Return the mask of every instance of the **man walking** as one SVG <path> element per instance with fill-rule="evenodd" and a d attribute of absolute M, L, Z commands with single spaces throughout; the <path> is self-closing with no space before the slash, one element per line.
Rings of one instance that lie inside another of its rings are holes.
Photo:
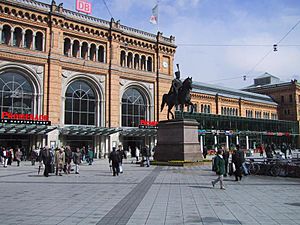
<path fill-rule="evenodd" d="M 119 168 L 120 156 L 118 152 L 117 150 L 116 152 L 116 147 L 113 147 L 112 151 L 109 155 L 109 163 L 112 162 L 113 174 L 113 176 L 119 175 Z"/>
<path fill-rule="evenodd" d="M 225 173 L 225 162 L 223 158 L 223 153 L 222 149 L 220 149 L 217 151 L 217 155 L 214 159 L 214 165 L 217 176 L 218 175 L 217 179 L 216 179 L 211 182 L 213 187 L 214 187 L 217 182 L 220 182 L 220 189 L 226 190 L 225 189 L 223 182 L 223 176 Z"/>
<path fill-rule="evenodd" d="M 46 176 L 47 178 L 51 168 L 51 156 L 49 148 L 47 146 L 39 153 L 41 154 L 40 161 L 44 161 L 43 162 L 45 166 L 44 173 L 45 178 Z"/>

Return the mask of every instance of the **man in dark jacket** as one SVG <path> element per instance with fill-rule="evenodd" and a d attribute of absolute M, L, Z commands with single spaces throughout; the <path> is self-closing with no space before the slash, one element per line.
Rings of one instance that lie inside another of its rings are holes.
<path fill-rule="evenodd" d="M 144 145 L 146 146 L 142 148 L 142 156 L 143 158 L 141 164 L 142 162 L 142 166 L 144 166 L 144 162 L 146 161 L 146 164 L 148 168 L 150 165 L 150 161 L 149 157 L 151 156 L 150 150 L 148 145 Z"/>
<path fill-rule="evenodd" d="M 236 170 L 235 173 L 235 181 L 238 181 L 238 177 L 241 181 L 242 177 L 242 165 L 245 160 L 244 155 L 244 154 L 240 149 L 238 144 L 236 147 L 236 151 L 233 152 L 232 157 L 232 161 L 235 165 Z"/>
<path fill-rule="evenodd" d="M 225 164 L 225 172 L 224 177 L 227 177 L 228 171 L 229 157 L 229 150 L 226 148 L 222 148 L 223 152 L 223 157 Z"/>
<path fill-rule="evenodd" d="M 51 163 L 52 159 L 51 161 L 51 156 L 49 148 L 46 146 L 40 153 L 40 160 L 43 161 L 44 165 L 45 165 L 44 174 L 45 178 L 46 176 L 47 178 L 50 171 Z"/>
<path fill-rule="evenodd" d="M 217 155 L 214 159 L 214 165 L 216 173 L 218 176 L 218 178 L 211 182 L 213 187 L 214 187 L 217 182 L 220 182 L 220 189 L 225 189 L 224 187 L 223 180 L 223 176 L 225 173 L 225 162 L 223 158 L 223 151 L 224 150 L 220 149 L 217 151 Z"/>
<path fill-rule="evenodd" d="M 116 147 L 113 147 L 112 151 L 109 155 L 109 163 L 112 162 L 113 174 L 113 176 L 119 175 L 119 168 L 120 156 L 118 152 L 117 150 L 116 152 Z"/>

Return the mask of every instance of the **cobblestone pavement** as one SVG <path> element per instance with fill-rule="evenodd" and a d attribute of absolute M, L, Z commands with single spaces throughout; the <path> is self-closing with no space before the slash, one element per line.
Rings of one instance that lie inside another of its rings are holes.
<path fill-rule="evenodd" d="M 217 185 L 212 189 L 211 180 L 215 178 L 214 173 L 210 171 L 210 166 L 186 167 L 140 167 L 127 161 L 124 165 L 124 173 L 117 177 L 113 177 L 109 169 L 107 160 L 96 160 L 92 167 L 84 164 L 80 167 L 80 175 L 51 176 L 47 178 L 37 174 L 37 166 L 31 166 L 29 162 L 22 162 L 20 168 L 15 165 L 6 168 L 0 167 L 0 189 L 1 193 L 0 214 L 0 224 L 43 224 L 47 225 L 54 224 L 80 224 L 119 225 L 123 224 L 134 225 L 172 225 L 183 224 L 187 225 L 198 224 L 261 224 L 265 225 L 274 224 L 300 224 L 300 179 L 257 176 L 248 176 L 240 182 L 234 182 L 234 177 L 225 178 L 226 190 L 220 190 Z"/>

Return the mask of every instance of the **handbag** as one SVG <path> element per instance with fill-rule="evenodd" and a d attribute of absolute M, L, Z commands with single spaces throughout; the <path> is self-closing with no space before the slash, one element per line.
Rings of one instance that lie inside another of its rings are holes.
<path fill-rule="evenodd" d="M 119 165 L 119 172 L 122 173 L 123 171 L 122 165 Z"/>

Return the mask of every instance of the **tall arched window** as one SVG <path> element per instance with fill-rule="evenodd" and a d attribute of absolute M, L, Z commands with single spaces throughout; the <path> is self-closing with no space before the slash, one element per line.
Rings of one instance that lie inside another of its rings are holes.
<path fill-rule="evenodd" d="M 34 91 L 33 87 L 29 80 L 22 75 L 16 72 L 6 72 L 0 75 L 0 107 L 1 115 L 3 111 L 4 112 L 9 112 L 23 114 L 30 114 L 34 113 L 34 102 L 35 98 Z"/>
<path fill-rule="evenodd" d="M 64 41 L 64 54 L 65 56 L 69 56 L 70 54 L 71 46 L 71 42 L 69 38 L 65 38 Z"/>
<path fill-rule="evenodd" d="M 104 64 L 105 60 L 105 50 L 104 46 L 100 45 L 98 51 L 98 60 L 99 62 L 103 62 Z"/>
<path fill-rule="evenodd" d="M 148 109 L 147 102 L 145 96 L 142 92 L 135 88 L 129 88 L 129 89 L 125 91 L 122 97 L 122 126 L 127 127 L 136 127 L 140 124 L 140 120 L 145 120 L 147 119 L 147 115 Z"/>
<path fill-rule="evenodd" d="M 73 42 L 72 55 L 73 57 L 77 58 L 78 57 L 78 53 L 80 48 L 79 44 L 80 45 L 78 40 L 76 40 Z"/>
<path fill-rule="evenodd" d="M 139 69 L 139 62 L 140 58 L 138 54 L 135 54 L 134 59 L 134 69 Z"/>
<path fill-rule="evenodd" d="M 41 32 L 37 32 L 35 38 L 35 50 L 42 51 L 43 51 L 43 33 Z"/>
<path fill-rule="evenodd" d="M 13 35 L 13 46 L 21 47 L 22 39 L 22 29 L 18 27 L 19 28 L 15 28 Z"/>
<path fill-rule="evenodd" d="M 146 58 L 147 57 L 143 56 L 141 58 L 141 70 L 146 70 Z"/>
<path fill-rule="evenodd" d="M 147 71 L 152 72 L 152 58 L 150 57 L 148 57 L 147 64 Z"/>
<path fill-rule="evenodd" d="M 88 83 L 84 81 L 79 80 L 71 83 L 68 87 L 65 96 L 65 124 L 86 125 L 96 125 L 96 96 L 94 91 Z"/>
<path fill-rule="evenodd" d="M 5 25 L 3 26 L 2 35 L 2 43 L 6 44 L 7 46 L 10 42 L 11 36 L 11 27 L 7 25 Z"/>
<path fill-rule="evenodd" d="M 121 51 L 120 60 L 120 66 L 124 66 L 123 67 L 125 66 L 125 61 L 126 55 L 125 51 Z"/>
<path fill-rule="evenodd" d="M 127 66 L 128 68 L 132 68 L 133 55 L 130 51 L 127 56 Z"/>
<path fill-rule="evenodd" d="M 88 57 L 88 43 L 84 42 L 82 43 L 81 52 L 81 58 L 86 60 Z"/>
<path fill-rule="evenodd" d="M 26 30 L 25 35 L 25 46 L 23 47 L 30 49 L 32 45 L 33 38 L 33 34 L 31 30 Z"/>
<path fill-rule="evenodd" d="M 95 44 L 91 44 L 90 51 L 90 60 L 95 61 L 96 53 L 96 45 Z"/>

